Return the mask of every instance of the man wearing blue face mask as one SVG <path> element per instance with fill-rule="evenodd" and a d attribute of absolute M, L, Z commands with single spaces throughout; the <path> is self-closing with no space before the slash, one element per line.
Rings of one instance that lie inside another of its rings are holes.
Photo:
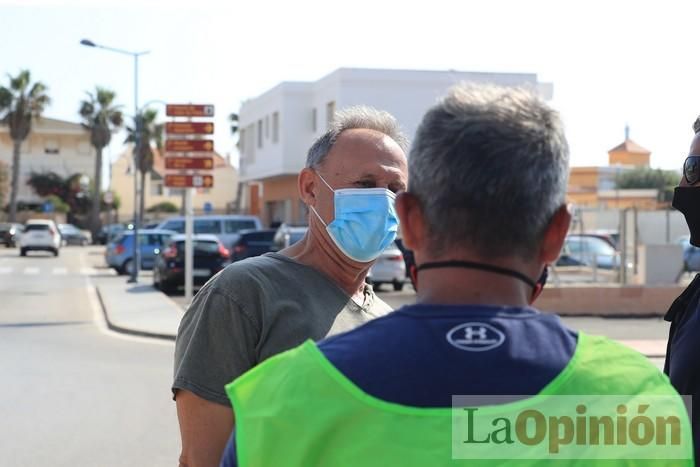
<path fill-rule="evenodd" d="M 182 438 L 181 466 L 197 467 L 217 465 L 234 423 L 234 415 L 224 389 L 225 385 L 273 355 L 294 347 L 308 339 L 316 340 L 352 329 L 391 310 L 365 282 L 367 272 L 380 253 L 394 241 L 398 226 L 394 205 L 395 193 L 406 189 L 407 181 L 406 140 L 392 115 L 365 107 L 354 107 L 337 114 L 330 129 L 315 142 L 308 152 L 307 163 L 298 178 L 300 196 L 309 209 L 309 229 L 304 239 L 284 250 L 235 263 L 216 276 L 199 291 L 181 323 L 176 343 L 174 389 Z"/>

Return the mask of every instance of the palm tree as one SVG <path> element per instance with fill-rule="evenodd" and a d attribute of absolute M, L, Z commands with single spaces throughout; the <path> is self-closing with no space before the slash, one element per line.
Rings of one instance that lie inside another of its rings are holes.
<path fill-rule="evenodd" d="M 9 206 L 9 222 L 15 222 L 17 209 L 17 198 L 19 185 L 21 144 L 30 134 L 33 120 L 39 118 L 45 109 L 50 103 L 50 97 L 46 94 L 48 87 L 39 81 L 32 84 L 29 70 L 21 70 L 17 76 L 8 75 L 10 87 L 0 86 L 0 123 L 8 125 L 13 143 L 13 154 L 11 182 L 11 190 Z"/>
<path fill-rule="evenodd" d="M 141 193 L 138 217 L 139 226 L 142 224 L 145 205 L 145 183 L 146 177 L 153 169 L 154 160 L 153 145 L 161 152 L 162 148 L 164 125 L 155 123 L 158 114 L 157 110 L 150 109 L 146 109 L 138 114 L 135 119 L 135 126 L 138 130 L 139 137 L 138 148 L 138 168 L 141 173 Z M 128 135 L 126 141 L 128 143 L 136 143 L 137 130 L 127 127 Z M 136 156 L 136 147 L 134 153 Z"/>
<path fill-rule="evenodd" d="M 90 225 L 93 237 L 95 239 L 100 229 L 101 187 L 102 179 L 103 149 L 110 143 L 112 133 L 122 125 L 123 117 L 119 107 L 114 105 L 116 95 L 113 91 L 97 86 L 94 94 L 87 91 L 88 99 L 81 101 L 79 112 L 83 120 L 83 127 L 90 132 L 90 141 L 96 151 L 95 166 L 90 215 Z"/>

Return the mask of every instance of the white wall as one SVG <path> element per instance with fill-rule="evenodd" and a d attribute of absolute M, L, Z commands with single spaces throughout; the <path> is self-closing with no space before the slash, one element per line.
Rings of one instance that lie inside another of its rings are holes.
<path fill-rule="evenodd" d="M 544 98 L 551 98 L 551 84 L 538 82 L 535 74 L 474 73 L 447 71 L 386 70 L 341 68 L 313 83 L 282 83 L 260 96 L 245 102 L 239 111 L 240 127 L 245 130 L 245 144 L 241 157 L 241 181 L 257 180 L 277 175 L 297 173 L 304 165 L 307 152 L 313 141 L 327 130 L 327 107 L 329 102 L 334 102 L 336 111 L 355 105 L 369 105 L 389 112 L 396 117 L 407 136 L 412 139 L 423 115 L 451 86 L 462 81 L 499 84 L 509 86 L 529 86 L 542 94 Z M 257 121 L 271 115 L 276 111 L 280 112 L 280 142 L 275 144 L 269 139 L 264 139 L 262 148 L 257 147 Z M 312 127 L 312 109 L 316 109 L 316 131 Z M 255 135 L 249 134 L 252 127 Z"/>

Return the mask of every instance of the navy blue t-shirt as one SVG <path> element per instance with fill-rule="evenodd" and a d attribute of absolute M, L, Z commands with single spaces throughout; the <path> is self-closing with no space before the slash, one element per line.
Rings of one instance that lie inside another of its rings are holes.
<path fill-rule="evenodd" d="M 331 337 L 319 343 L 319 348 L 329 361 L 363 391 L 382 400 L 415 407 L 452 407 L 452 395 L 531 395 L 539 392 L 563 370 L 573 356 L 578 335 L 564 326 L 558 316 L 539 313 L 535 309 L 480 306 L 414 305 L 405 307 L 351 331 Z M 236 466 L 235 438 L 232 434 L 220 465 L 226 467 Z"/>

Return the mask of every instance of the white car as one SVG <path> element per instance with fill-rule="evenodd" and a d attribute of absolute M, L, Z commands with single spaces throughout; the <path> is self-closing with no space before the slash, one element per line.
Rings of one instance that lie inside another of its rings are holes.
<path fill-rule="evenodd" d="M 403 256 L 396 244 L 392 243 L 386 250 L 382 252 L 370 270 L 367 277 L 369 281 L 373 286 L 376 291 L 382 284 L 387 283 L 392 284 L 395 291 L 402 291 L 406 278 L 406 268 Z"/>
<path fill-rule="evenodd" d="M 50 251 L 58 257 L 61 244 L 61 236 L 56 223 L 52 220 L 35 219 L 27 221 L 25 225 L 24 230 L 19 240 L 20 252 L 20 256 L 26 256 L 27 251 L 34 250 Z"/>

